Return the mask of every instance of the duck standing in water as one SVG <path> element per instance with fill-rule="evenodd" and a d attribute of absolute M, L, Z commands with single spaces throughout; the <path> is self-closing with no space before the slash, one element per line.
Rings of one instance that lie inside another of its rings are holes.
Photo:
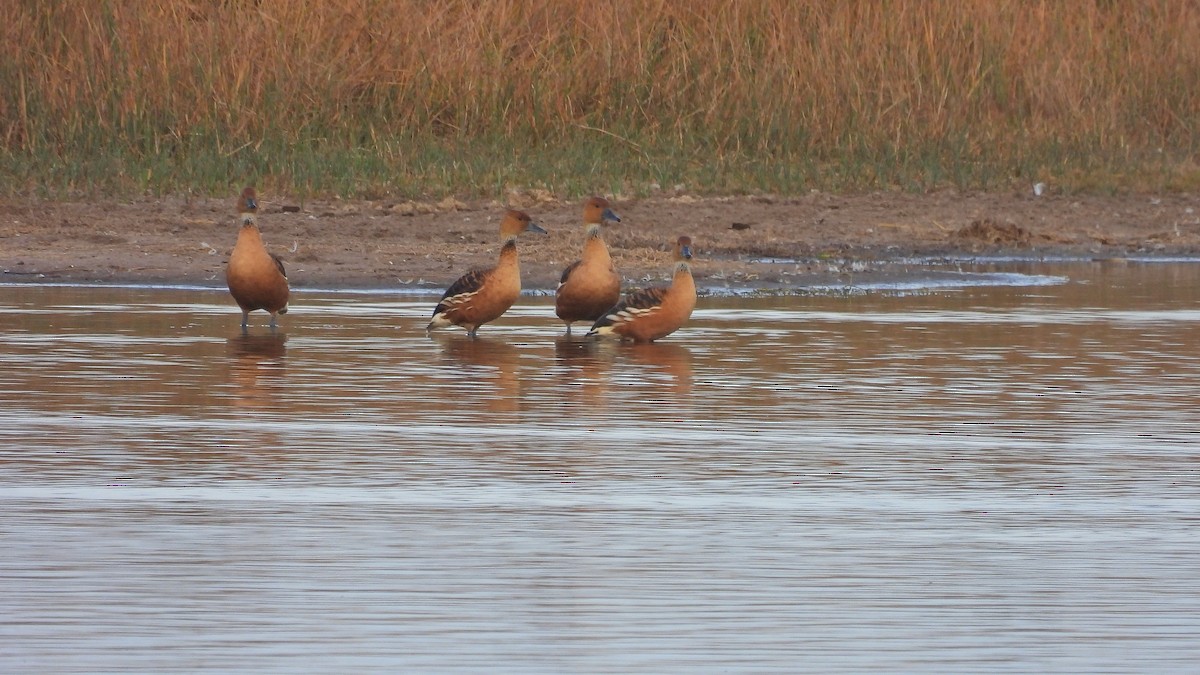
<path fill-rule="evenodd" d="M 283 262 L 279 257 L 268 252 L 263 242 L 256 220 L 258 204 L 255 190 L 251 187 L 246 187 L 238 198 L 237 205 L 241 225 L 236 244 L 228 261 L 226 273 L 228 289 L 242 311 L 241 328 L 246 329 L 250 311 L 265 310 L 271 315 L 270 328 L 276 328 L 276 315 L 286 313 L 289 296 L 289 286 Z"/>
<path fill-rule="evenodd" d="M 613 336 L 638 342 L 650 342 L 670 334 L 680 328 L 689 318 L 696 304 L 696 289 L 689 262 L 692 258 L 690 236 L 680 236 L 675 244 L 675 270 L 670 286 L 649 288 L 630 293 L 597 320 L 587 335 L 592 336 Z"/>
<path fill-rule="evenodd" d="M 567 326 L 567 335 L 571 334 L 572 323 L 579 321 L 595 322 L 620 299 L 620 281 L 601 233 L 603 222 L 621 222 L 620 217 L 612 211 L 607 200 L 600 197 L 592 197 L 586 201 L 584 207 L 585 241 L 581 257 L 563 271 L 556 293 L 556 314 Z"/>
<path fill-rule="evenodd" d="M 517 236 L 524 232 L 546 233 L 545 229 L 534 223 L 528 214 L 515 210 L 508 210 L 500 224 L 500 235 L 503 243 L 497 265 L 491 268 L 474 270 L 462 276 L 449 287 L 434 310 L 432 319 L 427 327 L 427 331 L 454 325 L 466 327 L 468 336 L 475 337 L 479 327 L 500 317 L 519 297 L 521 290 L 520 271 L 516 245 Z"/>

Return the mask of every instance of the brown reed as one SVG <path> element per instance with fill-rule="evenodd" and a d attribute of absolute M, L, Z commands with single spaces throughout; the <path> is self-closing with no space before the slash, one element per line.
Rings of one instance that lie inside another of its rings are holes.
<path fill-rule="evenodd" d="M 643 190 L 653 183 L 681 182 L 698 191 L 964 187 L 995 188 L 1040 179 L 1075 189 L 1195 189 L 1200 179 L 1195 159 L 1200 125 L 1200 4 L 1176 0 L 980 1 L 618 0 L 261 0 L 46 0 L 20 3 L 0 28 L 0 137 L 8 158 L 0 164 L 10 192 L 47 186 L 125 190 L 224 189 L 251 173 L 281 189 L 350 193 L 492 193 L 523 183 L 562 191 Z"/>

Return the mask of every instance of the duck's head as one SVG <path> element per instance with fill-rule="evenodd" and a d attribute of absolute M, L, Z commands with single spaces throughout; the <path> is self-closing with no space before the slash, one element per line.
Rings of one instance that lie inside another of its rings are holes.
<path fill-rule="evenodd" d="M 605 222 L 616 223 L 621 222 L 621 218 L 612 210 L 608 201 L 601 197 L 591 197 L 584 203 L 584 223 L 588 225 L 595 224 L 604 224 Z"/>
<path fill-rule="evenodd" d="M 258 202 L 255 189 L 252 187 L 246 187 L 239 196 L 237 203 L 237 210 L 243 225 L 253 224 L 258 207 Z"/>
<path fill-rule="evenodd" d="M 693 256 L 692 251 L 692 241 L 690 237 L 685 235 L 678 238 L 675 244 L 675 261 L 687 261 L 691 260 Z"/>
<path fill-rule="evenodd" d="M 525 212 L 516 210 L 508 210 L 500 224 L 500 229 L 501 239 L 505 241 L 509 240 L 513 240 L 520 234 L 527 232 L 533 232 L 543 234 L 548 232 L 533 221 L 531 217 Z"/>

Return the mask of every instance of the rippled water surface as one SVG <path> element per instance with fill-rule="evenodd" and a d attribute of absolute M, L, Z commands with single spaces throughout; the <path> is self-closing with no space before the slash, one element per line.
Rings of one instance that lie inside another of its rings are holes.
<path fill-rule="evenodd" d="M 564 338 L 547 298 L 529 297 L 472 342 L 459 332 L 423 333 L 434 296 L 297 292 L 278 332 L 269 332 L 262 313 L 245 336 L 228 295 L 214 290 L 0 286 L 0 672 L 59 672 L 742 671 L 1188 671 L 1200 662 L 1200 263 L 1018 263 L 966 268 L 968 280 L 839 287 L 800 297 L 705 297 L 687 328 L 654 345 L 596 344 Z"/>

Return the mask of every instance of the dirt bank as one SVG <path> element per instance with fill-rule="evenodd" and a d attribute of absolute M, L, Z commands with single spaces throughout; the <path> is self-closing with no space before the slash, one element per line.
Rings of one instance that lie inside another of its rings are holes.
<path fill-rule="evenodd" d="M 616 264 L 630 285 L 665 276 L 669 268 L 668 243 L 682 233 L 693 236 L 699 256 L 695 271 L 702 284 L 787 285 L 804 278 L 836 275 L 838 266 L 856 260 L 859 268 L 905 256 L 1005 253 L 1105 257 L 1200 254 L 1200 195 L 1038 196 L 1030 194 L 812 194 L 797 198 L 754 197 L 700 198 L 685 195 L 613 201 L 624 221 L 606 230 Z M 580 201 L 562 202 L 544 194 L 521 193 L 504 202 L 300 201 L 262 193 L 260 224 L 269 247 L 285 259 L 292 284 L 296 288 L 443 287 L 467 269 L 493 263 L 498 249 L 496 226 L 503 209 L 510 205 L 525 209 L 549 230 L 549 235 L 524 237 L 519 246 L 526 289 L 553 289 L 562 268 L 576 258 L 581 246 Z M 74 203 L 8 200 L 0 203 L 0 281 L 224 284 L 224 265 L 237 235 L 232 195 L 227 199 L 167 198 Z M 764 258 L 798 259 L 801 265 L 770 265 L 757 261 Z"/>

